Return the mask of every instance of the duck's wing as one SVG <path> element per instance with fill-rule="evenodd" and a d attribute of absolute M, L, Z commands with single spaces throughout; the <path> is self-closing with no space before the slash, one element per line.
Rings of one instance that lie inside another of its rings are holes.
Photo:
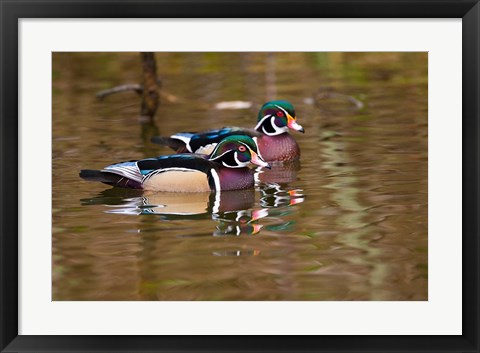
<path fill-rule="evenodd" d="M 156 175 L 169 172 L 192 171 L 202 172 L 206 174 L 210 185 L 210 179 L 213 178 L 211 169 L 215 169 L 215 163 L 209 161 L 203 156 L 192 154 L 178 154 L 176 155 L 169 155 L 135 161 L 122 162 L 110 165 L 100 170 L 82 170 L 79 176 L 86 180 L 102 182 L 114 186 L 141 189 L 145 181 Z M 214 180 L 212 179 L 212 186 L 215 186 Z"/>
<path fill-rule="evenodd" d="M 142 183 L 146 189 L 160 191 L 205 191 L 216 190 L 220 188 L 220 183 L 217 170 L 219 167 L 217 163 L 209 161 L 205 156 L 201 156 L 194 154 L 178 154 L 142 160 L 137 163 L 139 169 L 143 176 Z"/>
<path fill-rule="evenodd" d="M 145 159 L 137 161 L 137 166 L 142 176 L 148 175 L 150 173 L 154 171 L 167 169 L 172 168 L 181 168 L 192 169 L 200 171 L 207 171 L 210 163 L 203 155 L 199 155 L 186 153 L 184 154 L 178 154 L 168 155 Z"/>
<path fill-rule="evenodd" d="M 196 153 L 208 154 L 212 152 L 214 147 L 221 141 L 225 138 L 229 136 L 236 135 L 244 135 L 252 137 L 257 137 L 260 135 L 255 130 L 236 127 L 225 127 L 220 129 L 215 130 L 211 130 L 201 133 L 196 134 L 191 137 L 189 141 L 189 146 L 192 151 Z"/>
<path fill-rule="evenodd" d="M 138 166 L 138 161 L 126 161 L 128 162 L 123 162 L 110 165 L 101 170 L 103 172 L 115 174 L 132 180 L 141 183 L 142 179 L 142 174 Z"/>

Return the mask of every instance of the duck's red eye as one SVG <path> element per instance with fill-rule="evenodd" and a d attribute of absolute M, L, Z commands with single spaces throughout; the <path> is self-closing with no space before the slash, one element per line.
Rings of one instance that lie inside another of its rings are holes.
<path fill-rule="evenodd" d="M 279 117 L 283 117 L 284 115 L 285 114 L 281 111 L 277 111 L 276 115 Z"/>
<path fill-rule="evenodd" d="M 244 152 L 246 151 L 246 147 L 244 146 L 239 146 L 238 150 L 239 148 L 239 151 Z"/>

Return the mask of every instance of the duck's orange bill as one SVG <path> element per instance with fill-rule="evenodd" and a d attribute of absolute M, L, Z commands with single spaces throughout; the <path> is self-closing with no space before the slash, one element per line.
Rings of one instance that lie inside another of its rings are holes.
<path fill-rule="evenodd" d="M 305 131 L 303 127 L 296 122 L 296 118 L 291 117 L 288 113 L 287 118 L 288 120 L 287 125 L 290 129 L 304 133 Z"/>
<path fill-rule="evenodd" d="M 259 166 L 264 167 L 271 169 L 271 166 L 260 157 L 257 153 L 252 150 L 250 150 L 251 156 L 251 163 L 252 163 Z"/>

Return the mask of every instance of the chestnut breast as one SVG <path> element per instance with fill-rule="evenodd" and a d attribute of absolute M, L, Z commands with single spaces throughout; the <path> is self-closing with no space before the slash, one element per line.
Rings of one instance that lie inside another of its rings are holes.
<path fill-rule="evenodd" d="M 270 136 L 266 135 L 262 136 L 257 139 L 257 143 L 261 154 L 265 161 L 269 162 L 276 161 L 290 161 L 295 160 L 300 158 L 300 149 L 297 143 L 293 137 L 288 133 L 284 133 L 276 136 Z"/>
<path fill-rule="evenodd" d="M 245 167 L 246 168 L 221 168 L 218 172 L 221 186 L 221 190 L 239 190 L 253 188 L 255 183 L 254 178 L 254 173 L 250 169 Z"/>

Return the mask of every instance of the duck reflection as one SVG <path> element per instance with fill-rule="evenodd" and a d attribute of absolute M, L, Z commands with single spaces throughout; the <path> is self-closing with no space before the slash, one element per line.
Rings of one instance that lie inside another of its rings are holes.
<path fill-rule="evenodd" d="M 305 199 L 302 189 L 290 189 L 283 187 L 279 184 L 273 183 L 269 183 L 261 186 L 260 190 L 262 195 L 260 201 L 260 206 L 267 208 L 277 208 L 287 206 L 291 206 L 302 203 Z"/>
<path fill-rule="evenodd" d="M 105 205 L 109 209 L 103 212 L 112 214 L 135 215 L 158 215 L 162 220 L 211 219 L 217 222 L 213 235 L 218 236 L 234 235 L 238 236 L 243 234 L 252 235 L 257 234 L 263 226 L 252 222 L 268 216 L 268 211 L 254 209 L 256 190 L 248 190 L 229 191 L 214 193 L 170 193 L 164 192 L 160 193 L 146 192 L 116 188 L 104 190 L 93 198 L 81 200 L 82 205 Z"/>
<path fill-rule="evenodd" d="M 255 177 L 257 183 L 262 183 L 266 184 L 270 183 L 283 184 L 288 184 L 293 182 L 297 180 L 297 176 L 298 172 L 301 168 L 300 160 L 295 160 L 295 161 L 279 163 L 271 163 L 271 169 L 260 167 L 256 168 L 256 172 Z"/>
<path fill-rule="evenodd" d="M 243 234 L 254 235 L 260 232 L 263 226 L 254 222 L 269 215 L 267 209 L 260 209 L 258 210 L 243 210 L 231 212 L 225 212 L 217 214 L 212 214 L 212 219 L 219 223 L 216 227 L 216 231 L 214 232 L 214 236 L 234 235 L 238 236 Z"/>
<path fill-rule="evenodd" d="M 242 190 L 213 193 L 180 193 L 158 192 L 146 192 L 117 188 L 114 188 L 103 191 L 93 198 L 81 200 L 82 205 L 104 205 L 110 208 L 106 213 L 113 213 L 137 215 L 160 215 L 162 219 L 191 219 L 191 216 L 206 216 L 203 218 L 210 218 L 212 214 L 221 214 L 227 212 L 231 212 L 245 210 L 253 207 L 255 203 L 255 190 Z"/>
<path fill-rule="evenodd" d="M 159 216 L 161 220 L 192 220 L 211 219 L 216 222 L 213 236 L 227 236 L 256 235 L 263 229 L 264 225 L 259 223 L 260 220 L 272 217 L 277 219 L 290 213 L 287 207 L 296 205 L 304 201 L 302 190 L 283 187 L 279 184 L 273 183 L 266 184 L 259 184 L 258 190 L 260 194 L 255 190 L 242 190 L 211 193 L 189 193 L 147 192 L 135 190 L 116 188 L 108 189 L 101 192 L 95 197 L 81 200 L 81 205 L 103 205 L 109 208 L 103 212 L 111 214 L 134 215 L 154 215 Z M 270 224 L 265 229 L 273 228 L 281 229 L 284 224 Z"/>

